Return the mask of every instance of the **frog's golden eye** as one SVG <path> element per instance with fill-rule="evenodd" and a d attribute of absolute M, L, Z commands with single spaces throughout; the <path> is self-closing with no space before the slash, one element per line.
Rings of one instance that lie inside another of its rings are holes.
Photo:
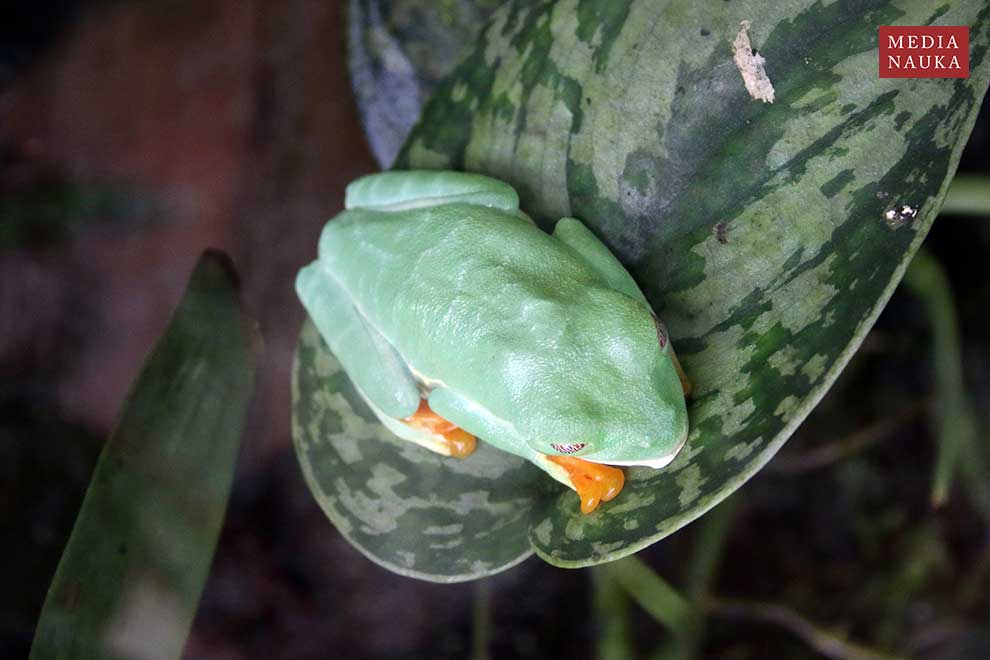
<path fill-rule="evenodd" d="M 667 333 L 663 325 L 655 315 L 651 315 L 656 329 L 657 337 L 660 348 L 662 351 L 666 348 L 668 340 Z"/>
<path fill-rule="evenodd" d="M 583 449 L 586 445 L 586 443 L 562 444 L 557 444 L 551 443 L 551 447 L 558 452 L 562 454 L 573 454 Z"/>

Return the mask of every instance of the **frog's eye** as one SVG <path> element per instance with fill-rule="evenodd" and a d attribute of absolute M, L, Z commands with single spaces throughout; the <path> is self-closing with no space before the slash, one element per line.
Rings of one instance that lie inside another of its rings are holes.
<path fill-rule="evenodd" d="M 557 444 L 551 443 L 551 447 L 558 452 L 562 454 L 573 454 L 583 449 L 586 445 L 586 443 L 565 444 Z"/>
<path fill-rule="evenodd" d="M 668 339 L 666 331 L 663 325 L 655 315 L 651 315 L 656 329 L 658 342 L 661 350 L 665 349 L 667 345 Z"/>

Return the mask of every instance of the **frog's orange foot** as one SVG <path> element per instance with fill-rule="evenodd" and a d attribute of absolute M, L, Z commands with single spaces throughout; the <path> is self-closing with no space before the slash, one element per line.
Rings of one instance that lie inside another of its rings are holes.
<path fill-rule="evenodd" d="M 567 472 L 575 489 L 579 495 L 581 512 L 587 514 L 593 512 L 602 501 L 607 502 L 617 496 L 624 486 L 624 473 L 620 468 L 596 463 L 569 456 L 547 456 L 548 460 L 564 468 Z"/>
<path fill-rule="evenodd" d="M 425 399 L 420 401 L 419 407 L 414 414 L 402 420 L 408 425 L 414 428 L 422 430 L 441 439 L 449 450 L 449 455 L 460 458 L 466 457 L 473 453 L 477 443 L 475 437 L 435 413 Z"/>

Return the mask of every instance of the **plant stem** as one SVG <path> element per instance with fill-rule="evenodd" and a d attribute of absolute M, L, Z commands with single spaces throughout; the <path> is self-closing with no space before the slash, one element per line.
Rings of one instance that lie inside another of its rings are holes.
<path fill-rule="evenodd" d="M 781 452 L 766 468 L 773 473 L 794 476 L 826 467 L 864 451 L 889 436 L 902 425 L 914 419 L 924 412 L 929 405 L 927 400 L 919 400 L 905 406 L 895 413 L 877 421 L 866 427 L 848 434 L 832 443 L 824 444 L 806 451 L 789 453 Z"/>
<path fill-rule="evenodd" d="M 632 599 L 659 623 L 672 631 L 677 631 L 684 625 L 690 609 L 685 598 L 637 557 L 631 556 L 604 566 L 609 576 L 617 582 Z"/>
<path fill-rule="evenodd" d="M 695 551 L 694 558 L 689 568 L 687 595 L 690 607 L 685 623 L 675 633 L 672 648 L 662 647 L 658 658 L 673 658 L 679 660 L 688 660 L 696 656 L 705 625 L 705 604 L 709 597 L 712 585 L 717 574 L 727 536 L 734 518 L 737 498 L 730 497 L 704 517 L 694 545 Z"/>
<path fill-rule="evenodd" d="M 917 253 L 904 277 L 905 284 L 926 306 L 933 331 L 934 349 L 936 435 L 938 439 L 937 455 L 931 497 L 934 506 L 940 506 L 947 498 L 960 453 L 975 454 L 975 423 L 969 410 L 963 379 L 960 344 L 952 290 L 942 267 L 930 253 L 922 248 Z"/>
<path fill-rule="evenodd" d="M 975 175 L 962 175 L 954 178 L 943 201 L 940 213 L 946 214 L 990 216 L 990 177 Z"/>
<path fill-rule="evenodd" d="M 981 447 L 978 443 L 975 433 L 967 438 L 962 449 L 964 457 L 959 466 L 962 477 L 966 486 L 971 504 L 975 507 L 983 519 L 985 528 L 990 528 L 990 480 L 986 479 L 990 471 L 985 452 L 989 443 L 985 442 Z"/>
<path fill-rule="evenodd" d="M 472 620 L 472 660 L 490 660 L 490 646 L 492 634 L 491 611 L 491 601 L 492 597 L 490 580 L 484 579 L 475 582 L 474 586 Z"/>
<path fill-rule="evenodd" d="M 964 580 L 959 582 L 962 586 L 957 601 L 959 609 L 965 610 L 975 606 L 986 592 L 985 584 L 990 576 L 990 544 L 987 544 Z"/>
<path fill-rule="evenodd" d="M 629 624 L 629 602 L 624 592 L 610 575 L 606 568 L 599 566 L 593 568 L 590 572 L 594 593 L 595 620 L 598 626 L 597 653 L 598 660 L 625 660 L 633 656 L 631 645 L 631 632 Z"/>
<path fill-rule="evenodd" d="M 707 604 L 707 610 L 711 615 L 731 619 L 773 624 L 784 628 L 823 655 L 834 660 L 893 660 L 900 657 L 850 642 L 837 635 L 818 626 L 791 609 L 780 605 L 721 598 L 711 598 Z"/>

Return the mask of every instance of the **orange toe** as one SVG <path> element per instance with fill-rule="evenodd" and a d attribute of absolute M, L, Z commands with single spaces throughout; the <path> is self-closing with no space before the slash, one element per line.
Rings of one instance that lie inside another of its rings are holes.
<path fill-rule="evenodd" d="M 462 458 L 466 457 L 473 453 L 477 444 L 476 437 L 436 414 L 429 406 L 425 399 L 421 399 L 419 407 L 415 413 L 402 421 L 413 427 L 421 429 L 433 434 L 441 436 L 445 441 L 450 451 L 451 456 Z"/>
<path fill-rule="evenodd" d="M 602 501 L 607 502 L 617 496 L 624 486 L 624 473 L 620 468 L 596 463 L 569 456 L 546 456 L 549 460 L 564 468 L 567 472 L 580 498 L 581 512 L 587 514 L 593 512 Z"/>
<path fill-rule="evenodd" d="M 475 436 L 458 427 L 452 425 L 452 430 L 441 432 L 451 451 L 451 455 L 458 458 L 465 458 L 475 451 L 477 443 Z"/>

